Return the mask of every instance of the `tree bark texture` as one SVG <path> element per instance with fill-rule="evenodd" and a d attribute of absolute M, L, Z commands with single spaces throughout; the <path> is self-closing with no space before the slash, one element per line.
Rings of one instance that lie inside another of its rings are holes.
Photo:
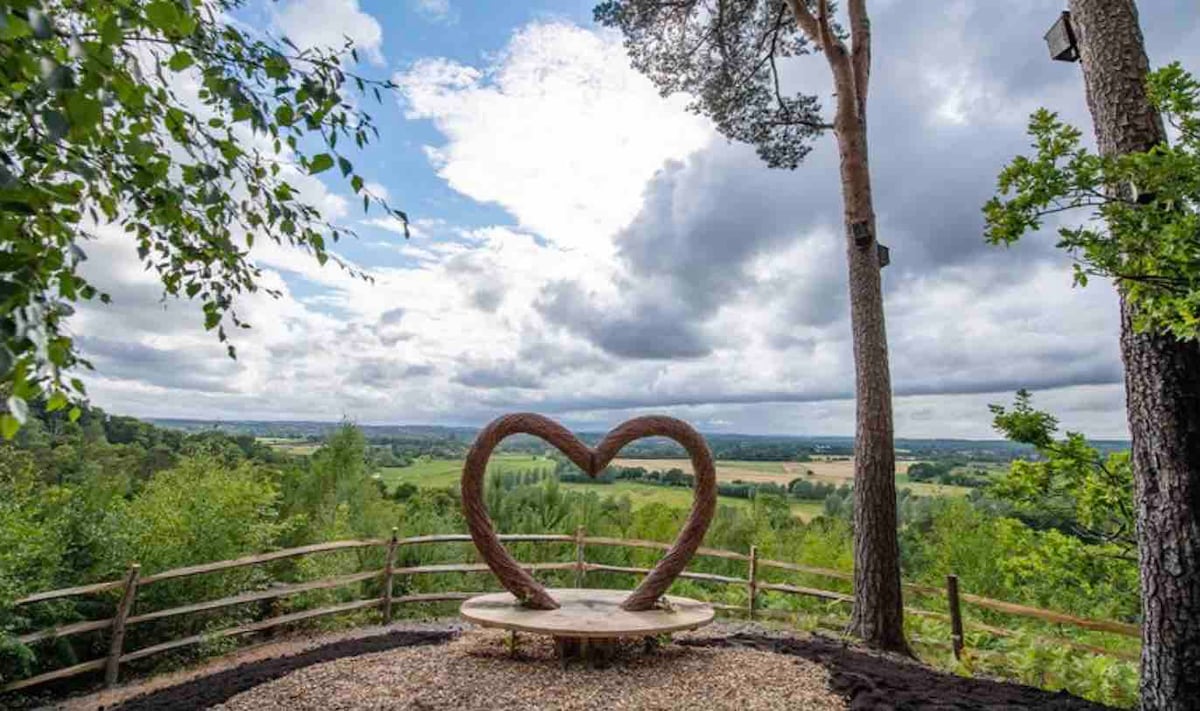
<path fill-rule="evenodd" d="M 908 652 L 903 633 L 903 600 L 901 590 L 896 504 L 895 461 L 890 374 L 881 283 L 867 151 L 865 118 L 855 114 L 837 120 L 846 231 L 856 391 L 854 546 L 854 602 L 850 631 L 871 645 L 883 649 Z M 871 239 L 864 245 L 855 234 L 855 225 L 865 228 Z"/>
<path fill-rule="evenodd" d="M 1181 341 L 1166 333 L 1135 333 L 1132 324 L 1136 308 L 1121 295 L 1121 349 L 1124 362 L 1128 420 L 1132 439 L 1142 608 L 1141 699 L 1143 710 L 1200 710 L 1200 343 Z M 1166 140 L 1162 121 L 1147 99 L 1145 82 L 1149 67 L 1134 0 L 1070 0 L 1073 25 L 1078 40 L 1089 105 L 1100 151 L 1107 155 L 1142 152 Z"/>
<path fill-rule="evenodd" d="M 865 0 L 847 0 L 851 45 L 850 49 L 834 30 L 829 0 L 815 0 L 815 13 L 806 0 L 787 0 L 800 27 L 826 56 L 834 81 L 837 103 L 834 127 L 838 142 L 848 260 L 852 334 L 856 376 L 856 415 L 854 503 L 854 604 L 849 631 L 872 647 L 911 654 L 903 635 L 903 616 L 896 509 L 895 460 L 890 375 L 868 155 L 866 112 L 871 59 L 871 28 Z"/>
<path fill-rule="evenodd" d="M 807 16 L 804 3 L 791 2 L 801 27 L 819 44 L 830 65 L 837 94 L 837 109 L 834 127 L 838 141 L 848 262 L 852 336 L 856 376 L 856 405 L 854 511 L 854 603 L 849 631 L 873 647 L 910 654 L 903 632 L 903 612 L 896 507 L 895 461 L 891 384 L 867 144 L 867 100 L 870 68 L 871 34 L 865 0 L 848 0 L 852 47 L 848 48 L 832 29 L 828 0 L 817 0 L 817 17 Z"/>

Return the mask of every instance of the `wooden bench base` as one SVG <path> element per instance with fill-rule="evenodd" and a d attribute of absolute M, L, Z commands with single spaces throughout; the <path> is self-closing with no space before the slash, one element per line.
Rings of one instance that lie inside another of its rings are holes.
<path fill-rule="evenodd" d="M 565 665 L 568 660 L 578 659 L 590 664 L 603 664 L 613 656 L 623 640 L 642 640 L 648 650 L 653 649 L 660 635 L 702 627 L 714 619 L 714 610 L 709 604 L 683 597 L 665 596 L 655 609 L 637 612 L 622 611 L 620 605 L 628 595 L 627 591 L 595 589 L 550 589 L 549 593 L 561 606 L 554 610 L 536 610 L 521 606 L 511 593 L 496 593 L 474 597 L 464 602 L 460 610 L 462 617 L 480 626 L 507 629 L 514 633 L 511 642 L 515 650 L 516 632 L 553 636 L 559 657 Z"/>

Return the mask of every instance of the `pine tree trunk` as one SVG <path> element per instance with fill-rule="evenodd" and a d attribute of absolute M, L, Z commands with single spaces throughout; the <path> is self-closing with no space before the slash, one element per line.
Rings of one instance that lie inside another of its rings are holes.
<path fill-rule="evenodd" d="M 865 107 L 845 98 L 838 112 L 836 127 L 839 149 L 847 244 L 853 346 L 856 371 L 856 408 L 854 506 L 854 603 L 850 631 L 872 647 L 910 654 L 903 632 L 903 601 L 901 592 L 896 502 L 895 461 L 890 375 L 879 264 L 867 149 Z M 839 96 L 853 96 L 853 92 L 839 92 Z"/>
<path fill-rule="evenodd" d="M 1136 308 L 1121 297 L 1121 347 L 1124 364 L 1128 419 L 1132 438 L 1142 607 L 1141 701 L 1143 710 L 1200 709 L 1200 345 L 1163 334 L 1135 332 L 1131 324 Z M 1166 139 L 1161 119 L 1146 99 L 1145 80 L 1149 66 L 1133 0 L 1071 0 L 1072 21 L 1079 43 L 1088 100 L 1101 153 L 1109 155 L 1144 151 Z"/>

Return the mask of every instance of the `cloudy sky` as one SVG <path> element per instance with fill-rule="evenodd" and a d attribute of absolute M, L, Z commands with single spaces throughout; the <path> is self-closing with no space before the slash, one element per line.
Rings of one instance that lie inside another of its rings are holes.
<path fill-rule="evenodd" d="M 498 413 L 520 409 L 550 413 L 577 427 L 600 428 L 651 410 L 688 418 L 709 432 L 851 434 L 853 374 L 834 138 L 820 138 L 805 165 L 793 172 L 767 170 L 751 149 L 724 141 L 708 121 L 685 112 L 686 97 L 663 98 L 629 66 L 618 36 L 591 24 L 591 1 L 496 2 L 480 0 L 266 0 L 250 4 L 238 20 L 305 45 L 358 41 L 363 73 L 395 79 L 403 89 L 373 109 L 384 138 L 355 159 L 374 187 L 414 218 L 414 235 L 406 241 L 393 223 L 360 211 L 344 186 L 301 178 L 306 196 L 361 236 L 338 247 L 339 255 L 375 276 L 371 284 L 282 248 L 256 247 L 253 257 L 283 297 L 253 296 L 238 305 L 254 329 L 236 334 L 239 358 L 233 362 L 203 325 L 195 303 L 162 300 L 160 286 L 140 268 L 131 242 L 108 233 L 89 247 L 89 275 L 114 296 L 113 305 L 82 308 L 71 326 L 97 369 L 86 378 L 93 401 L 112 412 L 163 417 L 335 420 L 345 416 L 364 423 L 480 424 Z M 880 238 L 893 252 L 884 276 L 898 436 L 993 437 L 987 406 L 1026 386 L 1070 428 L 1105 437 L 1126 437 L 1115 299 L 1107 284 L 1073 290 L 1068 265 L 1045 234 L 1006 250 L 984 244 L 980 211 L 1005 160 L 1025 149 L 1024 124 L 1031 111 L 1044 105 L 1088 127 L 1078 66 L 1048 61 L 1041 37 L 1064 3 L 1041 0 L 875 0 L 870 139 Z M 1200 16 L 1193 0 L 1141 0 L 1142 19 L 1153 64 L 1179 59 L 1200 70 Z M 786 66 L 787 80 L 831 104 L 827 64 L 811 56 Z"/>

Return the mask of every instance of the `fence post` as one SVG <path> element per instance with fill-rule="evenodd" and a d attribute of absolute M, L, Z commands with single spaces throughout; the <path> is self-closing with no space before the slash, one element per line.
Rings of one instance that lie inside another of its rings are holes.
<path fill-rule="evenodd" d="M 579 525 L 576 530 L 575 537 L 576 552 L 575 573 L 574 588 L 582 588 L 584 583 L 586 570 L 585 549 L 584 541 L 586 533 L 584 525 Z"/>
<path fill-rule="evenodd" d="M 750 548 L 749 561 L 748 584 L 748 592 L 749 596 L 748 607 L 749 619 L 754 620 L 756 613 L 756 600 L 758 589 L 757 575 L 758 565 L 758 555 L 757 546 L 753 545 Z"/>
<path fill-rule="evenodd" d="M 953 654 L 956 660 L 961 659 L 962 652 L 964 647 L 964 638 L 957 575 L 951 574 L 946 578 L 949 610 L 951 619 L 952 643 Z"/>
<path fill-rule="evenodd" d="M 125 632 L 126 620 L 133 606 L 135 600 L 140 574 L 140 564 L 132 563 L 129 568 L 126 577 L 122 596 L 114 616 L 111 631 L 110 649 L 105 668 L 105 687 L 113 687 L 117 682 Z"/>
<path fill-rule="evenodd" d="M 385 568 L 384 591 L 384 606 L 383 615 L 385 624 L 390 624 L 392 620 L 393 583 L 394 575 L 395 561 L 398 538 L 398 529 L 393 526 L 391 538 L 388 544 Z"/>

